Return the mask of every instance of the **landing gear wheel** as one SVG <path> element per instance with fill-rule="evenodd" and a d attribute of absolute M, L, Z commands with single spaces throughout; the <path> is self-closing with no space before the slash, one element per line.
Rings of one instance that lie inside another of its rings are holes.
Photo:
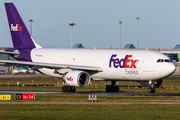
<path fill-rule="evenodd" d="M 71 92 L 71 87 L 70 86 L 66 86 L 66 92 Z"/>
<path fill-rule="evenodd" d="M 71 87 L 71 92 L 75 92 L 76 91 L 76 87 Z"/>
<path fill-rule="evenodd" d="M 62 92 L 66 92 L 66 86 L 62 86 Z"/>
<path fill-rule="evenodd" d="M 150 87 L 148 90 L 149 93 L 152 93 L 152 89 Z"/>
<path fill-rule="evenodd" d="M 156 89 L 154 87 L 152 92 L 155 93 Z"/>
<path fill-rule="evenodd" d="M 115 86 L 111 86 L 111 92 L 115 92 Z"/>
<path fill-rule="evenodd" d="M 149 87 L 148 92 L 151 93 L 155 93 L 156 89 L 155 88 L 154 82 L 155 84 L 155 82 L 151 80 L 149 80 Z"/>
<path fill-rule="evenodd" d="M 75 92 L 76 91 L 76 87 L 66 86 L 62 86 L 62 92 Z"/>
<path fill-rule="evenodd" d="M 150 93 L 155 93 L 156 89 L 153 87 L 154 88 L 149 88 L 148 91 Z"/>
<path fill-rule="evenodd" d="M 106 92 L 110 92 L 111 90 L 111 86 L 106 86 Z"/>
<path fill-rule="evenodd" d="M 115 86 L 115 90 L 114 88 L 115 92 L 119 92 L 119 86 Z"/>
<path fill-rule="evenodd" d="M 111 85 L 107 85 L 106 88 L 106 92 L 119 92 L 119 86 L 116 86 L 115 83 L 117 81 L 111 81 L 112 84 Z"/>

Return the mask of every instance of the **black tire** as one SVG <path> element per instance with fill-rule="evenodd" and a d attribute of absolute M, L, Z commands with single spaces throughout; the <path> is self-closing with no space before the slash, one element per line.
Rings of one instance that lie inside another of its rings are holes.
<path fill-rule="evenodd" d="M 76 91 L 76 87 L 71 87 L 71 92 L 75 92 Z"/>
<path fill-rule="evenodd" d="M 115 92 L 115 87 L 113 86 L 111 86 L 111 92 Z"/>
<path fill-rule="evenodd" d="M 156 89 L 154 88 L 149 88 L 148 91 L 150 93 L 155 93 Z"/>
<path fill-rule="evenodd" d="M 62 86 L 62 92 L 66 92 L 66 86 Z"/>
<path fill-rule="evenodd" d="M 115 92 L 119 92 L 119 86 L 115 86 Z"/>
<path fill-rule="evenodd" d="M 71 87 L 70 86 L 66 86 L 66 92 L 71 92 Z"/>
<path fill-rule="evenodd" d="M 150 93 L 152 93 L 152 88 L 149 88 L 148 91 Z"/>
<path fill-rule="evenodd" d="M 111 87 L 110 86 L 106 86 L 106 92 L 110 92 L 111 91 Z"/>
<path fill-rule="evenodd" d="M 156 89 L 154 87 L 152 90 L 152 93 L 155 93 Z"/>

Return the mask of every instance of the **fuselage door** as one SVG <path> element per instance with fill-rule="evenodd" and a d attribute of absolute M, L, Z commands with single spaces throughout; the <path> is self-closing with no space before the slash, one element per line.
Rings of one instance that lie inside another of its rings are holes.
<path fill-rule="evenodd" d="M 144 55 L 142 61 L 141 67 L 146 67 L 147 66 L 148 58 L 149 60 L 149 55 Z"/>

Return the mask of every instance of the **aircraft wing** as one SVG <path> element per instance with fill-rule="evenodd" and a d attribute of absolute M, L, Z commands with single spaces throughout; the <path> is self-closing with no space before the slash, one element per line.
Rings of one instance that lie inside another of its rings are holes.
<path fill-rule="evenodd" d="M 0 62 L 5 63 L 11 65 L 19 65 L 24 66 L 22 65 L 27 66 L 32 65 L 35 70 L 35 68 L 39 69 L 37 68 L 42 68 L 57 69 L 61 69 L 65 68 L 74 69 L 86 70 L 93 71 L 101 72 L 103 71 L 101 67 L 94 66 L 90 66 L 76 65 L 60 64 L 49 63 L 33 62 L 22 61 L 6 60 L 0 60 Z"/>

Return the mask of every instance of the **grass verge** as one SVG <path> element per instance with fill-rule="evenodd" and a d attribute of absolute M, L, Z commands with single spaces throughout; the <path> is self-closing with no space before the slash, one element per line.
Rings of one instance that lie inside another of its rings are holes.
<path fill-rule="evenodd" d="M 94 119 L 103 120 L 119 120 L 124 119 L 128 120 L 133 119 L 148 119 L 152 120 L 157 119 L 178 119 L 180 118 L 179 109 L 180 111 L 180 106 L 174 105 L 144 105 L 146 104 L 138 105 L 87 105 L 70 105 L 66 104 L 62 105 L 55 105 L 51 104 L 53 105 L 0 105 L 0 119 L 10 119 L 14 120 L 29 119 L 44 119 L 58 119 L 79 120 L 90 120 Z"/>

